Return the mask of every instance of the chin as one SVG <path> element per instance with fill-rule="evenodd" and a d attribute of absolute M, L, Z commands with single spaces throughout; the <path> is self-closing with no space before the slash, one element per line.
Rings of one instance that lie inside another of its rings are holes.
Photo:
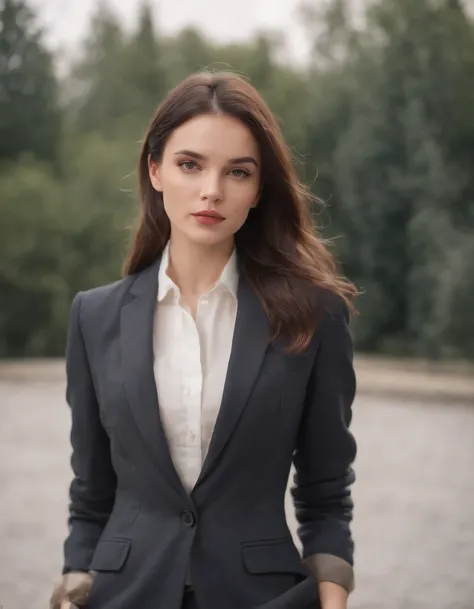
<path fill-rule="evenodd" d="M 234 238 L 234 233 L 227 234 L 217 230 L 207 229 L 203 229 L 205 230 L 194 231 L 186 233 L 186 237 L 193 243 L 197 245 L 216 246 L 222 243 L 225 243 Z"/>

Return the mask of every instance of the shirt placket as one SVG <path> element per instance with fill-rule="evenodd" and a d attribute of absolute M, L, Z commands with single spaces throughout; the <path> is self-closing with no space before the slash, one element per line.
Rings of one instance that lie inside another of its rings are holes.
<path fill-rule="evenodd" d="M 191 316 L 188 312 L 183 311 L 183 338 L 181 346 L 181 361 L 186 364 L 182 366 L 183 375 L 181 384 L 182 396 L 182 402 L 186 415 L 186 427 L 184 443 L 187 447 L 188 463 L 185 469 L 188 474 L 187 479 L 188 487 L 192 488 L 197 480 L 201 467 L 201 407 L 202 381 L 203 377 L 201 363 L 199 334 L 195 323 Z"/>

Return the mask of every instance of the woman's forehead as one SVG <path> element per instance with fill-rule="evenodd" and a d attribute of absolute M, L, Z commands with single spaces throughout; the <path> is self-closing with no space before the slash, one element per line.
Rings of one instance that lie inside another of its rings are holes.
<path fill-rule="evenodd" d="M 169 153 L 174 154 L 180 150 L 191 150 L 211 159 L 227 159 L 249 156 L 259 159 L 259 147 L 253 135 L 248 127 L 238 119 L 227 115 L 204 114 L 191 119 L 177 128 L 171 135 L 166 146 Z"/>

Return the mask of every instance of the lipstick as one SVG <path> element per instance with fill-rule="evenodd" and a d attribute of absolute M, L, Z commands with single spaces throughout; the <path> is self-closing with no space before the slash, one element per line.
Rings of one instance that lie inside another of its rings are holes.
<path fill-rule="evenodd" d="M 195 216 L 195 218 L 198 223 L 209 226 L 216 225 L 224 220 L 223 216 L 217 212 L 212 210 L 203 210 L 191 215 Z"/>

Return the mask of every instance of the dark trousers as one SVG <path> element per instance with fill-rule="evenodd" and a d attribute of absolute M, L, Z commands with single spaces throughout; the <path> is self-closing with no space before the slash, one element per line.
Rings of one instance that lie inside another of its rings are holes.
<path fill-rule="evenodd" d="M 185 590 L 185 591 L 182 604 L 182 609 L 198 609 L 198 608 L 193 590 Z"/>

